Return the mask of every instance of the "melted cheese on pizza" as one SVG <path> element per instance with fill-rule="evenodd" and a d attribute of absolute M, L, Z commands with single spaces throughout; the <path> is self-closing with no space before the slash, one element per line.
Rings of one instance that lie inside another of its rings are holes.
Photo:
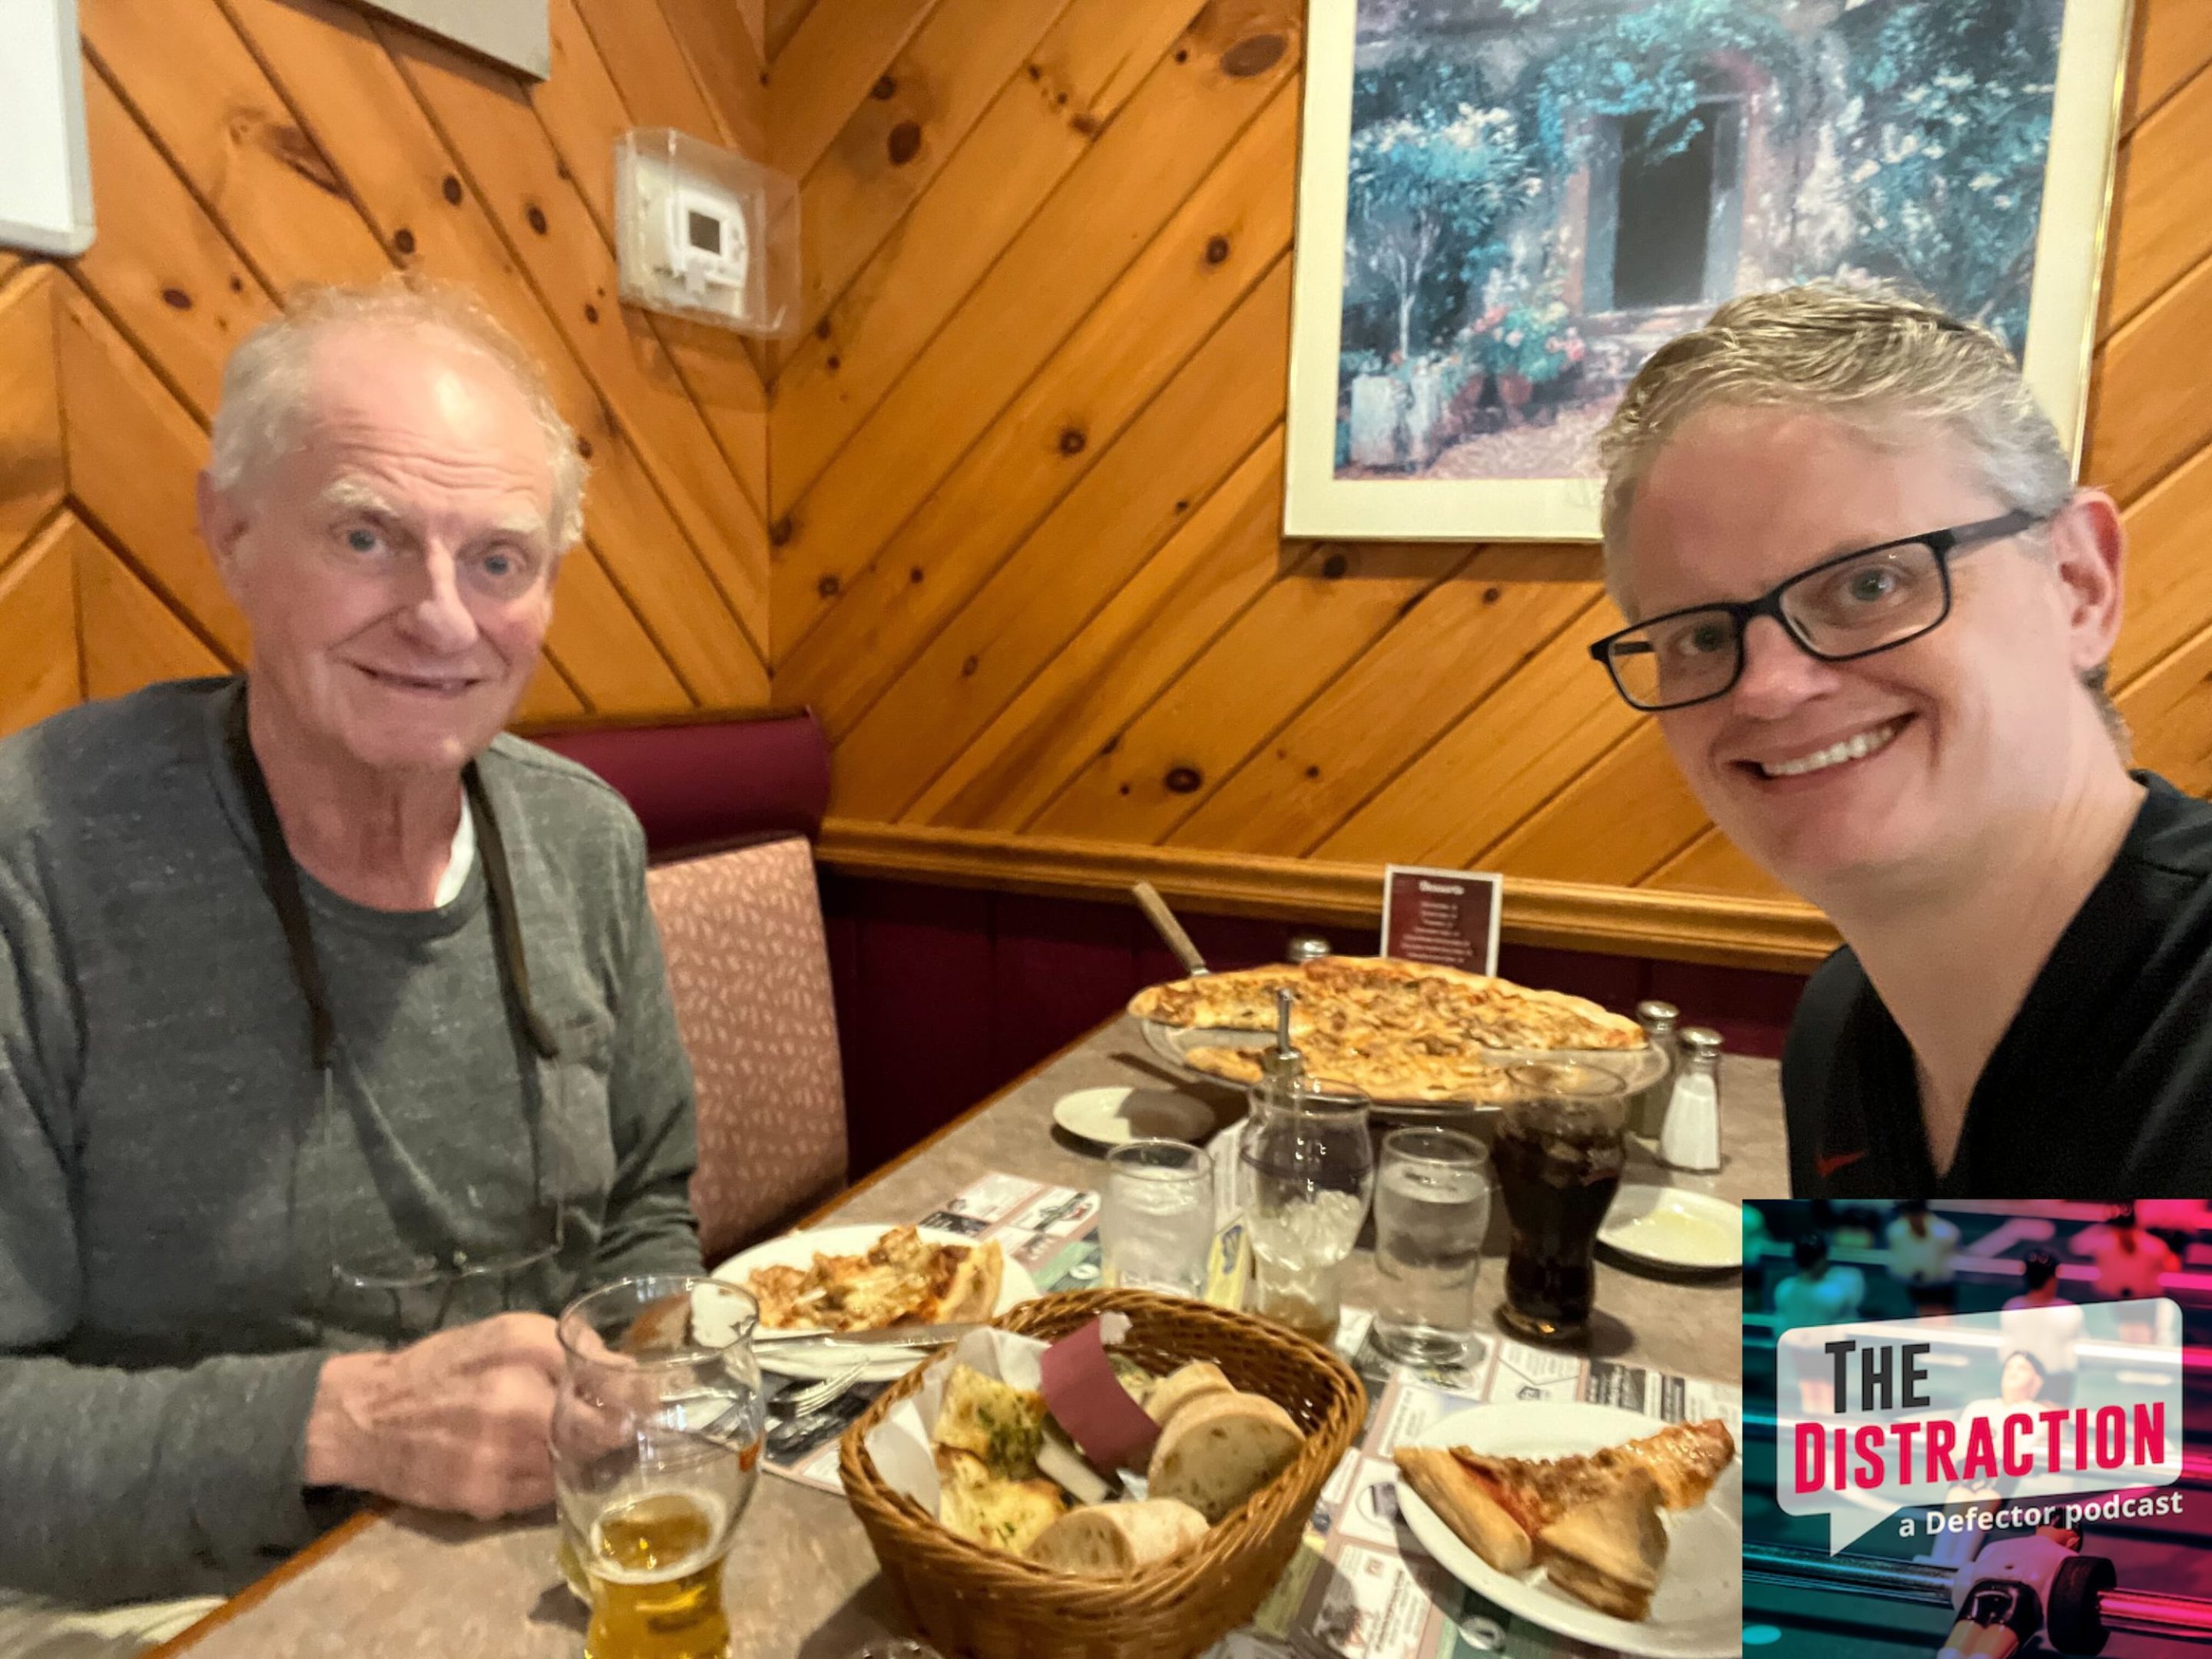
<path fill-rule="evenodd" d="M 769 1329 L 816 1328 L 838 1331 L 882 1329 L 895 1325 L 932 1322 L 974 1247 L 935 1243 L 921 1239 L 914 1226 L 890 1229 L 866 1254 L 847 1256 L 815 1255 L 810 1267 L 772 1266 L 752 1270 L 745 1284 L 761 1305 L 761 1327 Z"/>

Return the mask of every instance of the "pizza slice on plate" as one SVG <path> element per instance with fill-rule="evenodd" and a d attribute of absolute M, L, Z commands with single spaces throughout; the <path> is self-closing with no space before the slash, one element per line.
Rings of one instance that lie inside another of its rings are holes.
<path fill-rule="evenodd" d="M 945 1243 L 923 1239 L 915 1226 L 891 1227 L 864 1254 L 840 1256 L 816 1254 L 810 1266 L 772 1265 L 752 1270 L 744 1283 L 761 1305 L 761 1327 L 765 1329 L 875 1330 L 897 1326 L 988 1320 L 996 1308 L 1003 1272 L 1003 1254 L 996 1240 L 980 1244 Z"/>
<path fill-rule="evenodd" d="M 1494 1569 L 1516 1575 L 1540 1562 L 1559 1588 L 1617 1617 L 1644 1618 L 1667 1546 L 1658 1512 L 1695 1507 L 1735 1454 L 1734 1442 L 1723 1421 L 1671 1425 L 1653 1435 L 1592 1453 L 1540 1460 L 1487 1456 L 1467 1448 L 1401 1448 L 1395 1459 L 1405 1479 L 1466 1545 Z"/>

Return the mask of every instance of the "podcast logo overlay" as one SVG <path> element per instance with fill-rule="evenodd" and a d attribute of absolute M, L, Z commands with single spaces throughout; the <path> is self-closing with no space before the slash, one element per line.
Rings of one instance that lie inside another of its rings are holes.
<path fill-rule="evenodd" d="M 2179 1307 L 2161 1298 L 2078 1306 L 2063 1303 L 1981 1314 L 1801 1328 L 1784 1333 L 1778 1344 L 1777 1501 L 1788 1515 L 1827 1516 L 1832 1554 L 1896 1515 L 1906 1537 L 1972 1528 L 2055 1526 L 2178 1511 L 2180 1494 L 2130 1492 L 2175 1486 L 2182 1470 L 2182 1360 Z"/>

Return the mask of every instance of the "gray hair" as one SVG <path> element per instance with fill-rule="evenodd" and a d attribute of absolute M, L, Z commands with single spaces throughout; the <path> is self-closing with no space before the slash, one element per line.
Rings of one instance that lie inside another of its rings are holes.
<path fill-rule="evenodd" d="M 1956 319 L 1893 286 L 1822 281 L 1730 299 L 1698 327 L 1673 339 L 1650 356 L 1632 380 L 1597 441 L 1603 477 L 1601 514 L 1606 586 L 1625 614 L 1633 617 L 1625 563 L 1625 529 L 1641 483 L 1659 454 L 1692 416 L 1708 407 L 1731 406 L 1816 411 L 1842 421 L 1876 447 L 1897 450 L 1911 441 L 1904 428 L 1933 426 L 1956 437 L 1982 483 L 2004 505 L 2045 516 L 2057 513 L 2074 495 L 2073 467 L 2060 434 L 2024 380 L 2003 338 L 1990 329 Z M 2126 728 L 2105 690 L 2107 671 L 2102 665 L 2082 678 L 2124 754 Z"/>
<path fill-rule="evenodd" d="M 544 374 L 527 352 L 473 295 L 450 285 L 395 276 L 372 285 L 310 285 L 289 295 L 283 312 L 252 331 L 234 349 L 225 366 L 219 404 L 212 426 L 209 474 L 215 485 L 228 491 L 251 483 L 300 443 L 308 414 L 313 347 L 331 330 L 362 325 L 410 332 L 434 331 L 489 359 L 504 371 L 532 409 L 544 437 L 553 483 L 550 529 L 557 552 L 581 539 L 585 471 L 576 434 L 556 408 Z"/>

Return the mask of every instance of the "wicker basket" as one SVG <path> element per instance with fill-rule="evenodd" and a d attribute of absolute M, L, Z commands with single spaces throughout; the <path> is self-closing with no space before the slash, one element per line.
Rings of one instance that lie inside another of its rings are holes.
<path fill-rule="evenodd" d="M 921 1366 L 885 1391 L 842 1437 L 840 1469 L 848 1498 L 868 1534 L 884 1574 L 915 1625 L 944 1650 L 979 1659 L 1042 1659 L 1079 1654 L 1087 1659 L 1182 1659 L 1197 1655 L 1251 1617 L 1294 1556 L 1322 1487 L 1352 1444 L 1365 1413 L 1364 1391 L 1357 1376 L 1334 1353 L 1278 1325 L 1201 1303 L 1133 1290 L 1097 1290 L 1052 1295 L 1016 1307 L 995 1322 L 1000 1328 L 1049 1341 L 1108 1310 L 1128 1314 L 1133 1329 L 1118 1350 L 1161 1374 L 1194 1358 L 1212 1360 L 1236 1387 L 1275 1400 L 1308 1433 L 1291 1467 L 1208 1532 L 1200 1545 L 1127 1578 L 1091 1578 L 1056 1572 L 958 1538 L 880 1478 L 863 1442 L 893 1405 L 919 1387 Z"/>

